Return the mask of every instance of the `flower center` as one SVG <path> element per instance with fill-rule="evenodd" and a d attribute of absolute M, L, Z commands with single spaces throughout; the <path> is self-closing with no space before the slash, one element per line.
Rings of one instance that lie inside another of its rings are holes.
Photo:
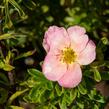
<path fill-rule="evenodd" d="M 61 54 L 62 58 L 61 56 L 61 61 L 66 63 L 69 64 L 70 64 L 75 61 L 77 56 L 75 52 L 74 53 L 73 49 L 67 47 L 67 49 L 66 47 L 63 51 L 62 49 L 62 56 Z"/>

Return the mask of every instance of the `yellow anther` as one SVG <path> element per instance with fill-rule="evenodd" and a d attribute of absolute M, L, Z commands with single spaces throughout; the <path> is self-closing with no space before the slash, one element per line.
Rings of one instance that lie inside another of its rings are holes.
<path fill-rule="evenodd" d="M 64 64 L 65 63 L 70 64 L 75 61 L 77 56 L 75 52 L 74 52 L 72 48 L 65 48 L 63 51 L 62 49 L 61 60 Z"/>

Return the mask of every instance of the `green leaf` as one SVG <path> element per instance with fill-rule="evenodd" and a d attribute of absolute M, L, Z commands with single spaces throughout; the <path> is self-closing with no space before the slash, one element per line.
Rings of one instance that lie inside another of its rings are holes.
<path fill-rule="evenodd" d="M 30 100 L 34 103 L 37 103 L 39 100 L 39 93 L 41 92 L 38 91 L 38 87 L 36 86 L 34 87 L 30 90 L 29 95 L 28 95 Z"/>
<path fill-rule="evenodd" d="M 66 99 L 65 96 L 63 96 L 59 103 L 60 109 L 67 109 Z"/>
<path fill-rule="evenodd" d="M 59 86 L 60 85 L 56 84 L 55 87 L 56 92 L 58 96 L 61 96 L 63 94 L 64 90 L 64 88 Z"/>
<path fill-rule="evenodd" d="M 28 9 L 33 10 L 35 9 L 37 5 L 36 4 L 36 3 L 31 0 L 32 1 L 28 0 L 30 1 L 23 0 L 24 4 Z"/>
<path fill-rule="evenodd" d="M 26 85 L 31 88 L 35 86 L 36 84 L 40 84 L 38 83 L 31 77 L 28 77 L 30 78 L 26 81 L 25 80 L 22 84 L 21 82 L 21 85 L 24 86 Z"/>
<path fill-rule="evenodd" d="M 97 99 L 94 100 L 100 103 L 105 103 L 105 101 L 103 97 L 97 100 Z"/>
<path fill-rule="evenodd" d="M 101 74 L 102 81 L 103 80 L 109 80 L 109 72 L 107 71 L 103 71 Z"/>
<path fill-rule="evenodd" d="M 53 90 L 49 92 L 49 97 L 51 100 L 55 98 L 55 94 L 54 90 Z"/>
<path fill-rule="evenodd" d="M 27 17 L 24 12 L 20 7 L 16 1 L 14 0 L 9 0 L 9 3 L 15 7 L 15 8 L 18 12 L 21 18 L 23 19 L 27 18 Z"/>
<path fill-rule="evenodd" d="M 4 84 L 9 85 L 9 83 L 8 79 L 4 73 L 0 73 L 0 83 Z"/>
<path fill-rule="evenodd" d="M 8 53 L 8 54 L 5 59 L 1 60 L 0 61 L 0 69 L 2 69 L 6 71 L 10 71 L 14 69 L 15 68 L 11 65 L 10 64 L 10 59 L 12 58 L 12 54 L 9 50 Z"/>
<path fill-rule="evenodd" d="M 49 80 L 46 84 L 46 86 L 48 90 L 52 90 L 53 88 L 53 83 L 50 81 Z"/>
<path fill-rule="evenodd" d="M 67 106 L 70 106 L 73 102 L 75 99 L 77 95 L 77 90 L 75 89 L 70 89 L 66 90 L 65 88 L 64 93 L 64 95 L 63 95 L 66 100 Z"/>
<path fill-rule="evenodd" d="M 84 84 L 79 84 L 78 89 L 81 94 L 85 95 L 87 92 L 86 88 L 82 85 Z"/>
<path fill-rule="evenodd" d="M 1 60 L 0 61 L 0 68 L 1 70 L 4 66 L 4 62 Z"/>
<path fill-rule="evenodd" d="M 79 102 L 77 102 L 77 106 L 78 104 L 79 109 L 84 109 L 84 104 Z"/>
<path fill-rule="evenodd" d="M 1 104 L 5 103 L 8 97 L 8 91 L 2 88 L 0 88 L 0 104 Z"/>
<path fill-rule="evenodd" d="M 94 75 L 94 79 L 98 82 L 102 81 L 101 80 L 101 76 L 97 68 L 95 68 L 93 69 Z"/>
<path fill-rule="evenodd" d="M 102 41 L 104 45 L 109 45 L 109 41 L 107 37 L 103 37 L 102 39 L 101 37 L 101 41 Z"/>
<path fill-rule="evenodd" d="M 33 103 L 41 103 L 45 101 L 46 99 L 45 97 L 44 99 L 44 94 L 46 89 L 44 88 L 46 87 L 36 86 L 32 88 L 29 94 L 29 97 Z"/>
<path fill-rule="evenodd" d="M 57 107 L 51 104 L 49 104 L 50 106 L 49 105 L 50 109 L 57 109 Z"/>
<path fill-rule="evenodd" d="M 95 104 L 93 109 L 99 109 L 98 105 Z"/>
<path fill-rule="evenodd" d="M 49 81 L 44 77 L 43 73 L 36 69 L 28 69 L 28 72 L 34 79 L 35 80 L 38 82 L 43 82 L 44 83 Z"/>
<path fill-rule="evenodd" d="M 94 100 L 94 97 L 96 94 L 97 93 L 95 87 L 93 90 L 92 89 L 88 95 L 88 97 L 92 100 Z"/>
<path fill-rule="evenodd" d="M 72 103 L 74 101 L 77 95 L 77 89 L 72 89 L 70 92 L 70 99 L 72 99 Z"/>
<path fill-rule="evenodd" d="M 15 38 L 12 33 L 5 33 L 7 34 L 0 35 L 0 40 L 6 39 Z"/>
<path fill-rule="evenodd" d="M 8 71 L 10 71 L 14 69 L 14 67 L 8 64 L 4 64 L 3 69 L 3 70 Z"/>
<path fill-rule="evenodd" d="M 70 108 L 73 109 L 78 109 L 77 106 L 74 105 Z"/>
<path fill-rule="evenodd" d="M 9 105 L 9 109 L 25 109 L 23 107 L 15 106 L 11 105 L 10 107 Z"/>
<path fill-rule="evenodd" d="M 4 62 L 0 60 L 0 69 L 2 69 L 6 71 L 10 71 L 14 69 L 14 67 L 10 65 L 9 64 Z"/>
<path fill-rule="evenodd" d="M 4 2 L 5 10 L 5 24 L 3 28 L 6 29 L 6 28 L 10 28 L 14 25 L 13 24 L 10 18 L 9 12 L 8 1 L 5 0 Z"/>
<path fill-rule="evenodd" d="M 71 97 L 70 96 L 70 91 L 66 91 L 66 93 L 65 91 L 63 96 L 65 96 L 63 98 L 67 101 L 65 101 L 67 106 L 71 106 L 70 105 L 73 101 Z"/>
<path fill-rule="evenodd" d="M 23 53 L 16 57 L 15 60 L 26 57 L 33 55 L 36 51 L 37 50 L 31 50 L 33 51 L 29 51 L 25 53 Z"/>
<path fill-rule="evenodd" d="M 14 99 L 15 99 L 19 96 L 29 90 L 27 89 L 24 90 L 15 92 L 12 96 L 11 94 L 11 96 L 8 100 L 8 104 L 7 102 L 8 105 L 12 103 Z"/>
<path fill-rule="evenodd" d="M 37 86 L 44 85 L 46 89 L 51 90 L 53 89 L 53 82 L 46 79 L 42 73 L 43 72 L 38 71 L 40 70 L 32 69 L 28 69 L 28 72 L 30 76 L 27 81 L 24 82 L 20 84 L 23 85 L 21 86 L 27 85 L 27 86 L 32 88 L 33 87 L 37 85 Z"/>
<path fill-rule="evenodd" d="M 27 95 L 26 94 L 23 98 L 24 101 L 27 102 L 32 103 L 32 102 L 29 96 Z"/>
<path fill-rule="evenodd" d="M 38 71 L 40 70 L 34 69 L 28 69 L 28 72 L 31 76 L 35 77 L 40 76 L 38 77 L 42 77 L 42 72 Z"/>

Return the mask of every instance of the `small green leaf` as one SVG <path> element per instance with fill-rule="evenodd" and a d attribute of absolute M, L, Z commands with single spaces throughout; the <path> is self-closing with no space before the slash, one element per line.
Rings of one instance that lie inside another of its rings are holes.
<path fill-rule="evenodd" d="M 101 76 L 97 68 L 95 68 L 93 69 L 94 75 L 94 79 L 98 82 L 102 81 L 101 80 Z"/>
<path fill-rule="evenodd" d="M 9 109 L 25 109 L 23 107 L 15 106 L 11 105 L 10 107 L 9 105 Z"/>
<path fill-rule="evenodd" d="M 100 103 L 105 103 L 105 100 L 103 96 L 101 95 L 99 95 L 97 99 L 95 97 L 95 101 L 99 102 Z"/>
<path fill-rule="evenodd" d="M 36 69 L 28 69 L 28 72 L 34 79 L 35 80 L 38 82 L 43 82 L 44 83 L 49 81 L 44 77 L 43 73 Z"/>
<path fill-rule="evenodd" d="M 102 98 L 98 100 L 95 99 L 95 101 L 99 102 L 100 103 L 105 103 L 105 102 L 104 98 Z"/>
<path fill-rule="evenodd" d="M 35 9 L 37 5 L 36 4 L 36 3 L 31 0 L 32 1 L 28 0 L 30 1 L 23 0 L 24 4 L 28 9 L 33 10 Z"/>
<path fill-rule="evenodd" d="M 38 83 L 33 79 L 35 78 L 30 77 L 29 79 L 22 84 L 20 85 L 24 85 L 23 84 L 28 86 L 29 87 L 33 87 L 37 84 L 40 84 Z"/>
<path fill-rule="evenodd" d="M 49 106 L 48 108 L 48 105 L 40 105 L 34 108 L 35 109 L 54 109 Z"/>
<path fill-rule="evenodd" d="M 103 71 L 103 73 L 101 73 L 101 76 L 102 80 L 109 80 L 109 71 Z"/>
<path fill-rule="evenodd" d="M 77 106 L 74 105 L 70 108 L 73 109 L 78 109 Z"/>
<path fill-rule="evenodd" d="M 104 45 L 109 45 L 109 41 L 107 37 L 103 37 L 102 39 L 101 37 L 101 41 L 102 41 Z"/>
<path fill-rule="evenodd" d="M 27 17 L 24 12 L 20 7 L 18 3 L 14 0 L 8 0 L 10 4 L 14 6 L 17 11 L 22 19 L 25 19 Z"/>
<path fill-rule="evenodd" d="M 28 97 L 29 95 L 29 100 L 30 98 L 33 103 L 37 103 L 39 100 L 39 93 L 38 88 L 39 87 L 35 86 L 30 90 Z"/>
<path fill-rule="evenodd" d="M 0 69 L 2 69 L 6 71 L 10 71 L 14 69 L 15 68 L 7 63 L 4 63 L 4 62 L 0 60 Z"/>
<path fill-rule="evenodd" d="M 0 104 L 1 104 L 5 103 L 8 97 L 8 91 L 2 88 L 0 88 Z"/>
<path fill-rule="evenodd" d="M 82 85 L 84 84 L 79 84 L 78 89 L 81 94 L 85 95 L 87 92 L 86 88 Z"/>
<path fill-rule="evenodd" d="M 8 100 L 8 104 L 7 102 L 8 105 L 12 103 L 14 99 L 15 99 L 19 96 L 29 90 L 27 89 L 24 90 L 15 92 L 12 96 L 11 94 L 11 96 Z"/>
<path fill-rule="evenodd" d="M 67 106 L 66 102 L 67 98 L 66 100 L 65 96 L 63 96 L 59 103 L 60 109 L 67 109 Z"/>
<path fill-rule="evenodd" d="M 59 86 L 60 85 L 56 84 L 55 87 L 56 92 L 58 96 L 61 96 L 63 94 L 64 88 Z"/>
<path fill-rule="evenodd" d="M 32 103 L 32 102 L 29 96 L 27 95 L 26 94 L 23 98 L 24 101 L 27 102 Z"/>
<path fill-rule="evenodd" d="M 50 81 L 49 80 L 46 84 L 46 86 L 48 90 L 52 90 L 53 88 L 53 83 Z"/>
<path fill-rule="evenodd" d="M 42 72 L 38 71 L 40 70 L 34 69 L 28 69 L 28 73 L 33 77 L 38 77 L 36 76 L 41 77 L 43 76 Z"/>
<path fill-rule="evenodd" d="M 5 84 L 9 84 L 9 83 L 8 79 L 4 73 L 0 73 L 0 83 Z"/>
<path fill-rule="evenodd" d="M 72 103 L 74 101 L 77 95 L 77 89 L 72 89 L 70 92 L 70 99 L 72 99 Z"/>
<path fill-rule="evenodd" d="M 64 93 L 64 97 L 66 100 L 67 106 L 70 106 L 73 102 L 75 99 L 77 95 L 77 90 L 75 89 L 70 89 L 66 90 L 65 88 Z"/>
<path fill-rule="evenodd" d="M 23 53 L 16 57 L 15 60 L 17 60 L 21 58 L 27 57 L 32 55 L 37 51 L 35 50 L 31 50 L 33 51 L 29 51 L 25 53 Z"/>
<path fill-rule="evenodd" d="M 73 101 L 71 97 L 70 96 L 70 91 L 66 91 L 65 93 L 64 91 L 64 97 L 66 100 L 67 107 L 68 106 L 70 106 Z"/>
<path fill-rule="evenodd" d="M 29 97 L 33 103 L 41 103 L 45 101 L 47 99 L 44 97 L 45 89 L 46 91 L 45 87 L 38 86 L 34 86 L 31 90 L 29 94 Z"/>
<path fill-rule="evenodd" d="M 10 71 L 14 69 L 14 67 L 8 64 L 4 64 L 3 69 L 3 70 L 8 71 Z"/>
<path fill-rule="evenodd" d="M 95 104 L 93 109 L 99 109 L 99 107 Z"/>
<path fill-rule="evenodd" d="M 4 63 L 9 64 L 10 63 L 10 59 L 13 57 L 13 53 L 10 51 L 8 51 L 8 53 L 5 59 L 4 58 Z"/>
<path fill-rule="evenodd" d="M 88 97 L 92 100 L 94 100 L 94 97 L 96 94 L 97 93 L 95 87 L 93 90 L 92 89 L 88 95 Z"/>
<path fill-rule="evenodd" d="M 5 24 L 3 28 L 4 28 L 4 30 L 8 28 L 11 28 L 13 25 L 12 21 L 11 21 L 9 13 L 9 9 L 8 5 L 9 5 L 7 0 L 4 1 L 5 5 L 4 4 L 5 8 Z"/>
<path fill-rule="evenodd" d="M 77 102 L 77 106 L 78 104 L 79 109 L 84 109 L 84 104 L 79 102 Z"/>
<path fill-rule="evenodd" d="M 0 35 L 0 40 L 6 39 L 15 38 L 12 33 L 5 33 L 7 34 Z"/>
<path fill-rule="evenodd" d="M 53 89 L 52 91 L 48 92 L 47 90 L 47 94 L 46 92 L 47 96 L 48 96 L 48 94 L 50 99 L 54 99 L 55 97 L 55 93 Z"/>
<path fill-rule="evenodd" d="M 9 82 L 8 79 L 4 73 L 0 73 L 0 80 L 2 80 L 4 82 L 8 83 Z"/>

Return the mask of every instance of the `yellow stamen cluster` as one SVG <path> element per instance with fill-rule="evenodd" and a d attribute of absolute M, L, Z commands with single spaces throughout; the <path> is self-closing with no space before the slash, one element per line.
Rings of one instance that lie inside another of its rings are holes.
<path fill-rule="evenodd" d="M 68 64 L 70 64 L 75 61 L 77 56 L 75 52 L 74 52 L 72 48 L 64 48 L 66 49 L 62 50 L 61 59 L 62 62 Z"/>

